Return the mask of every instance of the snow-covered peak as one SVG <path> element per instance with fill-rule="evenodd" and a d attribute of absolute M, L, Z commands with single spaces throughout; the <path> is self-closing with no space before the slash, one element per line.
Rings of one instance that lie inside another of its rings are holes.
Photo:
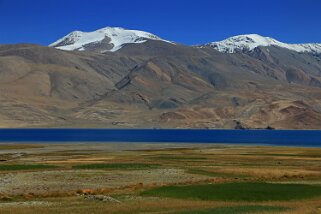
<path fill-rule="evenodd" d="M 109 51 L 114 52 L 122 48 L 125 44 L 136 43 L 143 43 L 149 40 L 158 40 L 166 42 L 170 41 L 164 40 L 157 36 L 146 32 L 134 30 L 127 30 L 122 28 L 116 27 L 106 27 L 92 32 L 88 32 L 76 31 L 72 32 L 64 37 L 53 43 L 48 46 L 53 47 L 63 50 L 71 51 L 76 50 L 80 51 L 91 50 L 93 49 L 100 52 L 105 52 Z"/>
<path fill-rule="evenodd" d="M 284 48 L 298 52 L 304 52 L 321 53 L 321 44 L 286 44 L 269 37 L 264 37 L 257 34 L 250 34 L 246 35 L 242 35 L 231 37 L 227 39 L 217 42 L 213 42 L 200 47 L 211 47 L 221 52 L 230 53 L 234 53 L 240 51 L 250 51 L 260 46 L 277 46 L 283 48 Z"/>

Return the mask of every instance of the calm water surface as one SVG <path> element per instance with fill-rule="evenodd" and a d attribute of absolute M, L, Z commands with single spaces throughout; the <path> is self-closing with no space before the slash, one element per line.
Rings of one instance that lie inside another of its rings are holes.
<path fill-rule="evenodd" d="M 205 130 L 183 129 L 113 129 L 0 129 L 0 142 L 31 142 L 35 143 L 48 142 L 56 142 L 61 143 L 66 142 L 70 143 L 75 142 L 166 142 L 181 143 L 185 142 L 198 143 L 222 143 L 245 144 L 264 144 L 286 146 L 304 146 L 321 147 L 321 131 L 273 130 Z"/>

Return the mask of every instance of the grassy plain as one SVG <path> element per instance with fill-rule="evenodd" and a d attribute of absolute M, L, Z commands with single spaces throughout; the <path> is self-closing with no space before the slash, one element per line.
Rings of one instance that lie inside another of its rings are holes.
<path fill-rule="evenodd" d="M 50 144 L 32 145 L 4 144 L 0 145 L 0 213 L 16 214 L 21 213 L 60 213 L 64 214 L 77 213 L 169 213 L 189 214 L 226 213 L 321 213 L 321 149 L 315 148 L 304 148 L 195 144 L 109 144 Z"/>

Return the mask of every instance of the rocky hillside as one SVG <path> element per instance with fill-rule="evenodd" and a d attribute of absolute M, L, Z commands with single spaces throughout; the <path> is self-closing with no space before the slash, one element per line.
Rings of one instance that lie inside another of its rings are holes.
<path fill-rule="evenodd" d="M 145 128 L 257 128 L 296 129 L 321 129 L 321 55 L 318 44 L 292 46 L 308 48 L 303 51 L 279 45 L 271 41 L 257 45 L 252 37 L 234 41 L 234 47 L 230 42 L 193 46 L 186 46 L 167 41 L 146 32 L 109 28 L 96 31 L 98 38 L 88 33 L 72 33 L 56 42 L 50 48 L 34 45 L 0 45 L 0 127 L 102 127 Z M 114 35 L 113 30 L 117 31 Z"/>

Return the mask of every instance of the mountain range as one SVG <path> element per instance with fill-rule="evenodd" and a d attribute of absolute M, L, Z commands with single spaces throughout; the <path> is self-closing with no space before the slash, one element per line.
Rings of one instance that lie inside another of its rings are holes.
<path fill-rule="evenodd" d="M 286 129 L 321 129 L 321 44 L 287 44 L 268 37 L 252 34 L 236 36 L 222 41 L 190 46 L 166 40 L 148 32 L 107 27 L 93 32 L 74 31 L 46 47 L 30 44 L 0 45 L 0 127 L 104 127 L 127 128 L 187 128 Z"/>

